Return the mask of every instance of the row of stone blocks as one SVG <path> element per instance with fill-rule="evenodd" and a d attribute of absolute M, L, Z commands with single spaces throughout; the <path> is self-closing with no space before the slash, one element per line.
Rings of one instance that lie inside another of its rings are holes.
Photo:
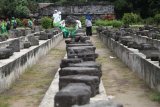
<path fill-rule="evenodd" d="M 133 33 L 131 29 L 128 31 L 129 30 L 124 28 L 121 30 L 117 31 L 106 29 L 104 30 L 103 28 L 102 32 L 100 29 L 99 32 L 101 35 L 105 35 L 112 38 L 116 41 L 128 47 L 128 48 L 132 48 L 137 49 L 146 56 L 146 59 L 151 59 L 151 61 L 159 61 L 159 66 L 160 64 L 160 52 L 158 48 L 154 47 L 154 43 L 137 43 L 134 39 L 134 35 L 133 37 L 131 34 L 132 34 Z M 131 33 L 130 35 L 131 35 L 132 36 L 129 36 L 126 34 L 130 32 Z"/>
<path fill-rule="evenodd" d="M 99 87 L 100 81 L 102 74 L 101 68 L 101 64 L 96 63 L 95 61 L 98 56 L 95 52 L 95 48 L 92 43 L 88 41 L 90 37 L 77 37 L 74 41 L 72 39 L 71 41 L 67 40 L 66 41 L 67 59 L 62 59 L 60 66 L 61 68 L 59 72 L 59 77 L 60 75 L 59 82 L 59 91 L 55 96 L 54 101 L 55 99 L 54 106 L 57 107 L 84 107 L 90 107 L 94 104 L 89 104 L 90 100 L 91 97 L 95 97 L 98 93 L 99 95 Z M 101 104 L 94 107 L 122 107 L 117 105 L 113 106 L 113 104 L 110 106 Z M 78 38 L 80 38 L 78 41 L 75 41 Z M 81 41 L 81 38 L 84 38 L 83 39 L 83 41 Z"/>
<path fill-rule="evenodd" d="M 27 36 L 23 37 L 25 38 L 20 37 L 22 38 L 18 38 L 14 39 L 7 44 L 7 46 L 3 47 L 0 48 L 0 59 L 7 59 L 11 56 L 12 56 L 14 52 L 20 52 L 21 49 L 26 49 L 32 46 L 40 45 L 39 44 L 39 40 L 43 40 L 52 39 L 50 38 L 54 37 L 54 35 L 58 34 L 58 31 L 56 30 L 52 31 L 54 32 L 42 31 L 38 33 L 31 34 Z"/>

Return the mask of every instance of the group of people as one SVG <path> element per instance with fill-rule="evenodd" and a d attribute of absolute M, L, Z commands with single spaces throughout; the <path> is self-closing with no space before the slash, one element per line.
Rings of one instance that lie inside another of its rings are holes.
<path fill-rule="evenodd" d="M 16 29 L 17 25 L 16 19 L 13 17 L 12 18 L 10 21 L 8 18 L 5 20 L 0 20 L 0 33 L 2 34 L 7 32 L 11 29 Z"/>
<path fill-rule="evenodd" d="M 0 32 L 1 34 L 6 33 L 11 29 L 16 29 L 18 25 L 18 24 L 15 18 L 13 16 L 10 21 L 8 18 L 5 20 L 0 20 Z M 33 21 L 31 19 L 27 19 L 27 25 L 26 26 L 30 28 L 34 27 L 33 26 Z"/>
<path fill-rule="evenodd" d="M 70 33 L 67 32 L 66 23 L 65 25 L 65 20 L 62 20 L 61 16 L 61 12 L 57 10 L 55 10 L 52 19 L 53 17 L 53 24 L 54 26 L 58 26 L 60 29 L 61 27 L 61 29 L 63 33 L 68 35 Z M 86 26 L 86 35 L 88 36 L 92 36 L 92 18 L 89 12 L 88 12 L 86 16 L 85 24 Z M 76 23 L 75 29 L 83 28 L 82 27 L 81 21 L 76 18 L 74 18 L 74 19 Z"/>

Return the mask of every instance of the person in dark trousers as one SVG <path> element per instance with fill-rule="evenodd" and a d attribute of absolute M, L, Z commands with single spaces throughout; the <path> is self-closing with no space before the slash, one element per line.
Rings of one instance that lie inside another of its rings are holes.
<path fill-rule="evenodd" d="M 6 28 L 8 32 L 11 28 L 11 23 L 9 19 L 7 17 L 6 21 L 7 25 Z"/>
<path fill-rule="evenodd" d="M 88 36 L 92 36 L 92 18 L 90 14 L 88 13 L 87 13 L 85 22 L 86 28 L 86 35 Z"/>

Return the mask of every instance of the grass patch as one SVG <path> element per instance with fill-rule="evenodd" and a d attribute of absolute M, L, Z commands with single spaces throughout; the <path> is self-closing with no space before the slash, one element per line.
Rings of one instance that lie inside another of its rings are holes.
<path fill-rule="evenodd" d="M 0 102 L 0 107 L 9 107 L 9 104 L 5 102 Z"/>
<path fill-rule="evenodd" d="M 151 92 L 149 97 L 151 97 L 149 98 L 153 101 L 160 102 L 160 92 L 153 91 L 155 92 Z"/>

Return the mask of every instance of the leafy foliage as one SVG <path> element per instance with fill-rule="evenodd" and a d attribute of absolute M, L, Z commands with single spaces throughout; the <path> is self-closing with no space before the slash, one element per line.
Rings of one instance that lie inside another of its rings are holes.
<path fill-rule="evenodd" d="M 157 14 L 154 16 L 154 20 L 157 25 L 159 25 L 160 23 L 160 14 Z"/>
<path fill-rule="evenodd" d="M 144 18 L 144 23 L 148 25 L 151 24 L 151 25 L 155 23 L 154 19 L 155 18 L 149 17 L 145 19 Z"/>
<path fill-rule="evenodd" d="M 48 17 L 43 17 L 41 20 L 41 24 L 43 28 L 47 29 L 52 27 L 52 19 Z"/>
<path fill-rule="evenodd" d="M 114 20 L 109 20 L 111 21 L 107 20 L 97 20 L 96 22 L 95 20 L 95 25 L 98 26 L 112 26 L 117 28 L 122 26 L 123 24 L 123 22 L 122 21 Z"/>
<path fill-rule="evenodd" d="M 132 13 L 125 13 L 122 19 L 124 24 L 134 24 L 140 22 L 141 20 L 140 16 L 136 14 Z"/>
<path fill-rule="evenodd" d="M 17 25 L 19 26 L 23 26 L 23 25 L 22 21 L 18 18 L 16 18 Z"/>

